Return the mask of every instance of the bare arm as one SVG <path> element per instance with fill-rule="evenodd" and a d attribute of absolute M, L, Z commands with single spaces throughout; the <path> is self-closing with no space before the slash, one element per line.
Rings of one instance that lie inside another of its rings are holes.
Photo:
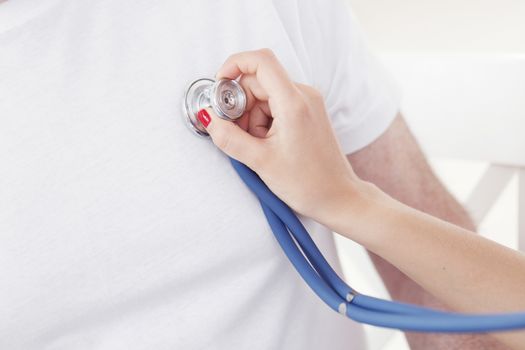
<path fill-rule="evenodd" d="M 420 149 L 401 116 L 398 116 L 389 129 L 377 140 L 367 147 L 347 157 L 351 163 L 358 176 L 364 180 L 371 182 L 396 199 L 412 207 L 470 230 L 474 232 L 475 226 L 462 206 L 451 196 L 432 171 Z M 433 307 L 444 308 L 446 307 L 391 264 L 374 254 L 370 255 L 387 288 L 394 299 Z M 506 349 L 506 347 L 487 335 L 444 335 L 413 333 L 407 333 L 407 339 L 412 349 L 464 349 Z"/>
<path fill-rule="evenodd" d="M 267 49 L 234 54 L 227 60 L 217 74 L 217 78 L 234 79 L 242 75 L 240 82 L 247 92 L 248 102 L 247 123 L 233 124 L 221 119 L 210 109 L 200 111 L 197 117 L 221 150 L 252 168 L 275 193 L 295 210 L 355 240 L 395 264 L 403 271 L 453 307 L 467 311 L 490 311 L 489 306 L 510 308 L 521 307 L 523 302 L 515 289 L 525 285 L 523 256 L 477 236 L 473 233 L 412 208 L 401 202 L 471 229 L 473 225 L 461 207 L 447 192 L 433 174 L 400 116 L 379 140 L 349 157 L 361 178 L 377 183 L 377 187 L 359 178 L 342 152 L 333 132 L 322 95 L 312 87 L 292 82 L 272 52 Z M 480 336 L 454 336 L 408 335 L 414 349 L 503 349 L 493 338 Z M 374 258 L 393 296 L 398 299 L 434 306 L 439 304 L 398 271 L 383 261 Z M 496 284 L 505 288 L 497 293 L 487 294 L 483 288 L 492 286 L 481 276 L 484 269 L 496 276 Z M 523 333 L 513 333 L 508 337 L 500 337 L 518 349 L 524 342 Z M 488 262 L 482 252 L 492 255 L 502 266 Z M 442 267 L 451 272 L 433 275 L 436 266 Z M 377 188 L 378 186 L 400 200 L 396 201 Z M 469 286 L 476 286 L 480 289 L 470 295 Z M 483 303 L 487 296 L 496 303 L 492 304 Z M 522 342 L 516 344 L 514 335 L 521 336 Z M 516 273 L 508 274 L 504 270 L 513 268 Z M 451 241 L 457 242 L 458 246 L 450 245 Z M 440 253 L 433 252 L 435 246 Z M 513 295 L 507 301 L 507 294 Z"/>

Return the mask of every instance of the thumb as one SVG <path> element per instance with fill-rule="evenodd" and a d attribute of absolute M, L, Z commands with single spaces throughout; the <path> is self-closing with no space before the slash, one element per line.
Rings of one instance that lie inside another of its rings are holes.
<path fill-rule="evenodd" d="M 199 111 L 197 117 L 211 137 L 214 144 L 225 153 L 231 157 L 241 162 L 254 169 L 259 159 L 262 159 L 263 145 L 263 140 L 255 137 L 251 135 L 234 123 L 221 118 L 214 112 L 212 108 L 207 108 Z"/>

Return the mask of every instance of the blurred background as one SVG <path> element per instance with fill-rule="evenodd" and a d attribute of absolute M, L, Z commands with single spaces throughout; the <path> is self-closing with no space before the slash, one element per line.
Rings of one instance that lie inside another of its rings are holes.
<path fill-rule="evenodd" d="M 363 29 L 372 49 L 394 77 L 403 92 L 402 111 L 436 172 L 454 195 L 465 205 L 476 222 L 480 233 L 507 246 L 525 250 L 525 2 L 521 0 L 347 0 Z M 381 297 L 389 297 L 364 250 L 347 240 L 337 239 L 338 246 L 345 274 L 352 277 L 352 284 L 357 290 Z M 407 350 L 408 346 L 402 333 L 370 327 L 366 327 L 370 350 Z"/>

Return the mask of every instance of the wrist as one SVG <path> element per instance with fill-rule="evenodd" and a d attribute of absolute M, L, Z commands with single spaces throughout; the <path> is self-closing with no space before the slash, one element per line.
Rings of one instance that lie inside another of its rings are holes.
<path fill-rule="evenodd" d="M 389 196 L 372 183 L 358 179 L 354 179 L 338 193 L 336 201 L 331 207 L 330 212 L 325 214 L 319 221 L 332 230 L 362 245 L 366 248 L 370 248 L 386 241 L 386 236 L 390 222 L 395 222 L 397 214 L 401 208 L 401 204 Z"/>

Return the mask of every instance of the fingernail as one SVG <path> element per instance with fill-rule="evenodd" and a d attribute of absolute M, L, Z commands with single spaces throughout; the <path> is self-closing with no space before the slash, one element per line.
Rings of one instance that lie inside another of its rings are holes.
<path fill-rule="evenodd" d="M 204 109 L 202 109 L 198 112 L 197 117 L 200 122 L 201 122 L 204 127 L 207 127 L 211 121 L 211 118 L 207 111 Z"/>

